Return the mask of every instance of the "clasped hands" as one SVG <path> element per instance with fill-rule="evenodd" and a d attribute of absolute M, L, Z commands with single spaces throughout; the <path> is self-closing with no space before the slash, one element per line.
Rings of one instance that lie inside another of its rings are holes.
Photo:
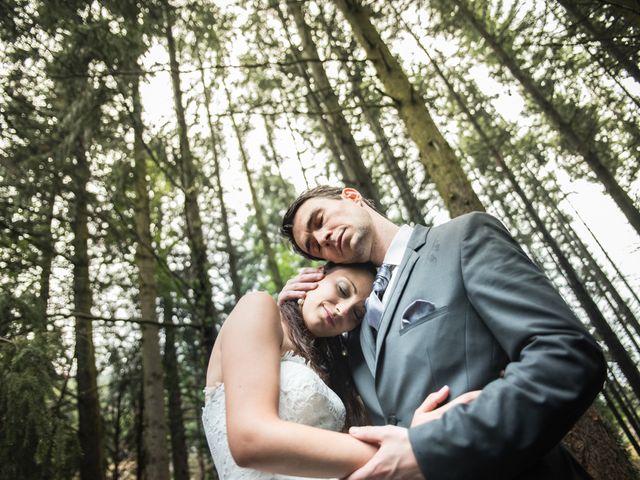
<path fill-rule="evenodd" d="M 406 480 L 420 480 L 424 479 L 412 449 L 409 438 L 408 429 L 401 427 L 389 425 L 379 426 L 352 427 L 348 433 L 360 440 L 378 446 L 378 451 L 367 463 L 343 480 L 383 479 Z M 444 386 L 439 391 L 429 394 L 424 401 L 416 410 L 412 419 L 411 428 L 440 418 L 444 413 L 457 405 L 470 403 L 478 397 L 480 391 L 472 391 L 462 394 L 445 405 L 439 407 L 447 398 L 449 394 L 449 386 Z M 303 268 L 296 277 L 290 279 L 280 293 L 278 299 L 279 304 L 289 300 L 295 300 L 306 297 L 306 292 L 315 288 L 324 275 L 323 268 Z"/>
<path fill-rule="evenodd" d="M 409 480 L 420 480 L 424 479 L 412 449 L 409 438 L 408 429 L 401 427 L 389 425 L 383 426 L 352 427 L 348 432 L 359 440 L 379 446 L 377 453 L 363 466 L 349 475 L 345 480 L 384 479 Z M 440 418 L 444 413 L 457 405 L 470 403 L 480 395 L 481 391 L 472 391 L 462 394 L 445 405 L 438 407 L 449 396 L 449 386 L 444 386 L 438 391 L 430 394 L 416 410 L 411 423 L 411 428 Z"/>

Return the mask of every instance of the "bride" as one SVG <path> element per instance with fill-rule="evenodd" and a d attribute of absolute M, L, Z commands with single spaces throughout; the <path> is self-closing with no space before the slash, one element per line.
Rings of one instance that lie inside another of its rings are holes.
<path fill-rule="evenodd" d="M 358 326 L 365 313 L 365 300 L 370 294 L 376 268 L 369 264 L 331 265 L 325 267 L 324 276 L 316 288 L 307 292 L 304 301 L 286 301 L 279 308 L 272 296 L 259 292 L 247 294 L 238 302 L 221 329 L 210 357 L 206 381 L 203 421 L 208 442 L 220 479 L 275 479 L 344 477 L 366 463 L 377 452 L 377 447 L 360 441 L 346 433 L 349 426 L 368 424 L 365 412 L 352 384 L 343 350 L 341 334 Z M 416 412 L 415 421 L 422 423 L 438 416 L 459 401 L 471 401 L 456 399 L 440 409 L 434 408 L 445 399 L 448 392 L 444 389 L 429 396 Z"/>

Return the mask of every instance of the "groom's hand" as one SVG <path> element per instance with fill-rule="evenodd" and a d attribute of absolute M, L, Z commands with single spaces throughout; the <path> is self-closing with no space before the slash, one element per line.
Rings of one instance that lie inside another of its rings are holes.
<path fill-rule="evenodd" d="M 316 288 L 319 282 L 324 276 L 324 267 L 307 267 L 301 269 L 297 276 L 289 279 L 278 296 L 278 305 L 281 305 L 284 301 L 293 300 L 304 299 L 307 292 Z"/>
<path fill-rule="evenodd" d="M 449 394 L 449 386 L 444 386 L 439 391 L 429 394 L 421 405 L 415 411 L 411 424 L 412 427 L 438 419 L 442 417 L 444 413 L 459 404 L 468 404 L 474 401 L 480 394 L 482 390 L 470 391 L 465 393 L 452 400 L 444 406 L 439 407 L 446 399 Z"/>
<path fill-rule="evenodd" d="M 401 427 L 388 425 L 380 427 L 352 427 L 348 432 L 359 440 L 379 446 L 378 452 L 363 466 L 344 479 L 347 480 L 380 479 L 409 480 L 424 480 L 411 446 L 407 429 Z"/>

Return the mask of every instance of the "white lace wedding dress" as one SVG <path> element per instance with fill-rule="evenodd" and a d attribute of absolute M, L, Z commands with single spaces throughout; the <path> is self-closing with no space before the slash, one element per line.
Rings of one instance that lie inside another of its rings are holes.
<path fill-rule="evenodd" d="M 279 415 L 281 419 L 297 423 L 339 432 L 343 427 L 345 418 L 345 407 L 340 399 L 306 363 L 302 357 L 287 352 L 281 359 L 280 368 L 280 382 Z M 272 474 L 239 467 L 235 463 L 230 453 L 227 436 L 224 391 L 224 384 L 214 387 L 206 387 L 205 392 L 205 405 L 203 411 L 203 423 L 207 439 L 220 480 L 265 480 L 269 479 L 280 480 L 300 479 L 300 477 Z"/>

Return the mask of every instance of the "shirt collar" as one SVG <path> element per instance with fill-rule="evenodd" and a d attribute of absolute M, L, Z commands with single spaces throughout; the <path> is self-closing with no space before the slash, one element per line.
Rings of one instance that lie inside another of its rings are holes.
<path fill-rule="evenodd" d="M 389 264 L 397 266 L 401 263 L 403 257 L 413 230 L 413 227 L 406 225 L 402 225 L 394 237 L 384 257 L 383 264 Z"/>

